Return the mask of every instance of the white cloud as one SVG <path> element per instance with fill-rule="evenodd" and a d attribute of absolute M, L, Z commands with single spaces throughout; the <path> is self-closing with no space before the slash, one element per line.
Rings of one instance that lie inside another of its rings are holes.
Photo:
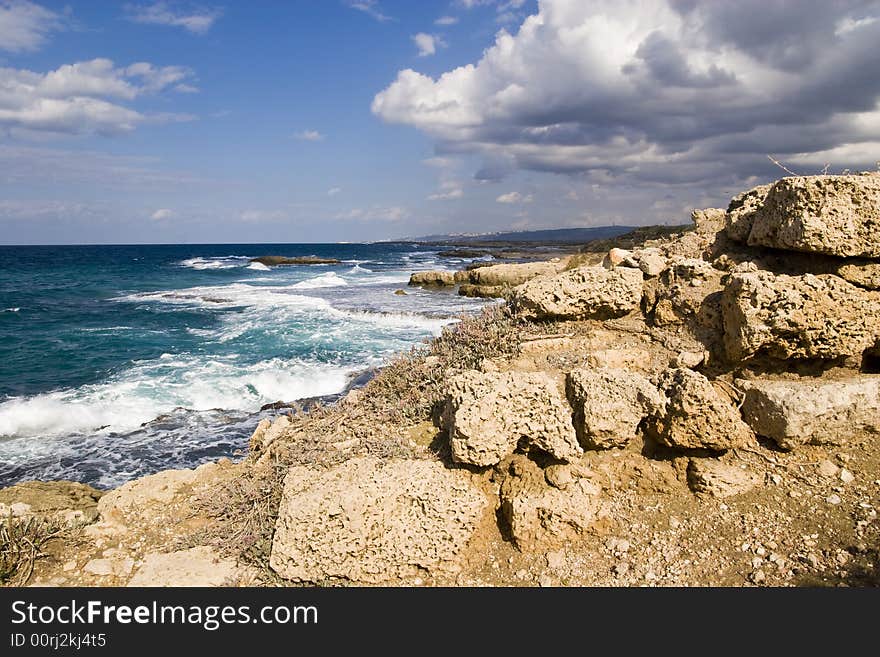
<path fill-rule="evenodd" d="M 496 202 L 504 204 L 519 204 L 530 203 L 534 201 L 533 194 L 523 195 L 515 191 L 500 195 L 496 198 Z"/>
<path fill-rule="evenodd" d="M 630 185 L 669 184 L 733 188 L 749 176 L 769 177 L 778 173 L 766 159 L 767 152 L 794 165 L 817 152 L 849 157 L 838 166 L 867 167 L 877 160 L 867 156 L 880 139 L 880 84 L 876 44 L 880 42 L 880 9 L 875 1 L 855 0 L 814 4 L 808 12 L 796 3 L 744 0 L 733 4 L 703 0 L 634 0 L 625 3 L 609 0 L 540 0 L 537 13 L 524 19 L 515 33 L 502 29 L 478 61 L 448 71 L 436 78 L 408 69 L 399 72 L 395 81 L 375 96 L 371 110 L 385 121 L 413 125 L 437 140 L 441 152 L 479 155 L 489 162 L 507 163 L 507 172 L 518 169 L 587 175 L 587 183 Z M 464 0 L 463 7 L 492 4 L 498 9 L 519 9 L 524 4 Z M 763 28 L 753 29 L 758 14 Z"/>
<path fill-rule="evenodd" d="M 264 222 L 276 222 L 288 220 L 292 217 L 290 211 L 279 209 L 266 210 L 256 209 L 248 209 L 241 212 L 239 217 L 242 221 L 255 223 Z"/>
<path fill-rule="evenodd" d="M 453 200 L 462 198 L 464 194 L 461 181 L 449 180 L 441 183 L 439 191 L 428 196 L 427 199 L 431 201 L 440 201 Z"/>
<path fill-rule="evenodd" d="M 385 22 L 393 20 L 393 18 L 383 13 L 380 8 L 379 4 L 377 0 L 348 0 L 347 5 L 352 8 L 365 13 L 380 22 Z"/>
<path fill-rule="evenodd" d="M 409 216 L 409 212 L 404 208 L 399 206 L 383 207 L 374 206 L 370 208 L 355 208 L 348 211 L 336 214 L 334 218 L 340 220 L 369 221 L 384 221 L 393 222 L 403 220 Z"/>
<path fill-rule="evenodd" d="M 321 141 L 326 137 L 318 131 L 314 130 L 304 130 L 294 134 L 294 138 L 305 141 L 310 141 L 314 142 Z"/>
<path fill-rule="evenodd" d="M 157 221 L 161 221 L 166 220 L 172 218 L 175 214 L 173 210 L 165 208 L 162 208 L 157 210 L 151 214 L 151 219 Z"/>
<path fill-rule="evenodd" d="M 0 50 L 11 52 L 30 52 L 39 49 L 46 41 L 52 32 L 63 29 L 63 22 L 59 14 L 37 4 L 24 0 L 0 0 Z"/>
<path fill-rule="evenodd" d="M 194 8 L 188 11 L 172 7 L 168 2 L 159 1 L 148 5 L 126 5 L 125 9 L 127 18 L 134 22 L 145 24 L 162 25 L 182 28 L 194 34 L 204 34 L 208 32 L 216 21 L 223 15 L 222 9 Z"/>
<path fill-rule="evenodd" d="M 327 193 L 328 196 L 335 196 L 342 192 L 342 188 L 340 187 L 333 187 L 328 190 Z"/>
<path fill-rule="evenodd" d="M 450 16 L 446 15 L 438 18 L 434 21 L 434 24 L 440 26 L 449 26 L 457 24 L 459 21 L 459 17 Z"/>
<path fill-rule="evenodd" d="M 44 74 L 22 69 L 0 68 L 0 127 L 31 133 L 99 134 L 110 135 L 133 131 L 140 123 L 188 120 L 194 117 L 172 113 L 146 115 L 123 105 L 118 101 L 131 101 L 140 96 L 159 93 L 191 77 L 193 73 L 187 68 L 175 66 L 157 67 L 143 61 L 124 68 L 118 68 L 109 59 L 95 59 L 66 65 Z"/>
<path fill-rule="evenodd" d="M 446 43 L 437 35 L 433 35 L 425 33 L 418 33 L 412 37 L 412 39 L 418 49 L 418 56 L 423 57 L 436 54 L 438 48 L 446 46 Z"/>

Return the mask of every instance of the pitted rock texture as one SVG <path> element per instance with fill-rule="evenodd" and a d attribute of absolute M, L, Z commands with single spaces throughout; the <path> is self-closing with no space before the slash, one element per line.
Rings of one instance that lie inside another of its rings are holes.
<path fill-rule="evenodd" d="M 579 369 L 569 372 L 566 381 L 566 393 L 573 410 L 574 425 L 581 443 L 586 447 L 606 449 L 626 446 L 636 435 L 638 427 L 644 418 L 658 411 L 663 404 L 659 391 L 645 376 L 623 369 Z"/>
<path fill-rule="evenodd" d="M 661 410 L 646 422 L 646 433 L 663 445 L 681 449 L 706 449 L 714 451 L 721 451 L 749 444 L 753 438 L 751 430 L 743 421 L 737 408 L 727 396 L 719 392 L 705 376 L 689 369 L 669 369 L 659 376 L 658 385 L 664 396 L 664 404 Z"/>
<path fill-rule="evenodd" d="M 450 271 L 421 271 L 412 273 L 408 284 L 411 286 L 440 287 L 453 286 L 455 283 L 454 272 Z"/>
<path fill-rule="evenodd" d="M 468 274 L 468 282 L 476 286 L 515 287 L 539 276 L 553 275 L 559 272 L 562 266 L 560 262 L 538 262 L 507 264 L 492 265 L 471 270 Z"/>
<path fill-rule="evenodd" d="M 726 232 L 729 237 L 738 242 L 747 243 L 755 217 L 755 214 L 763 205 L 771 186 L 770 184 L 759 186 L 735 196 L 731 201 L 728 207 L 726 222 Z"/>
<path fill-rule="evenodd" d="M 772 185 L 762 205 L 755 213 L 748 239 L 748 245 L 841 256 L 880 257 L 880 175 L 848 175 L 793 177 L 783 178 Z"/>
<path fill-rule="evenodd" d="M 847 262 L 839 266 L 835 273 L 849 282 L 866 289 L 873 290 L 880 290 L 880 262 L 873 262 L 865 260 L 858 260 Z"/>
<path fill-rule="evenodd" d="M 292 467 L 286 477 L 270 558 L 270 566 L 282 577 L 295 581 L 316 583 L 337 580 L 371 584 L 455 569 L 457 560 L 493 503 L 471 483 L 469 472 L 450 470 L 436 460 L 383 460 L 368 456 L 349 460 L 328 470 L 318 470 L 300 466 Z"/>
<path fill-rule="evenodd" d="M 744 418 L 757 434 L 771 438 L 783 449 L 792 449 L 802 444 L 844 443 L 864 431 L 880 432 L 880 375 L 858 375 L 843 380 L 802 379 L 792 380 L 773 380 L 769 379 L 739 380 L 735 383 L 745 394 L 742 410 Z"/>
<path fill-rule="evenodd" d="M 741 361 L 759 353 L 778 359 L 833 359 L 861 354 L 875 345 L 880 339 L 880 293 L 863 290 L 834 275 L 778 276 L 766 271 L 732 274 L 723 292 L 721 302 L 724 325 L 724 345 L 728 359 L 733 362 Z"/>
<path fill-rule="evenodd" d="M 539 277 L 514 289 L 515 304 L 525 316 L 537 319 L 605 319 L 623 316 L 637 308 L 642 297 L 643 277 L 641 270 L 623 267 L 609 269 L 599 266 L 588 266 L 574 269 L 552 277 Z"/>
<path fill-rule="evenodd" d="M 453 460 L 482 467 L 494 465 L 513 452 L 522 440 L 562 460 L 574 459 L 582 453 L 571 419 L 571 411 L 555 380 L 545 373 L 506 373 L 467 371 L 451 379 L 448 385 L 442 424 L 449 434 Z"/>

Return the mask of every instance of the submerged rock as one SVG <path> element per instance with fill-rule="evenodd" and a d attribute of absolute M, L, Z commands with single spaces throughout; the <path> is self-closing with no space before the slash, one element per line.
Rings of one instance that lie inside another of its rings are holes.
<path fill-rule="evenodd" d="M 742 409 L 744 418 L 757 434 L 773 439 L 783 449 L 792 449 L 802 444 L 842 443 L 865 431 L 880 432 L 880 376 L 868 375 L 856 375 L 842 380 L 798 379 L 774 379 L 738 380 L 735 385 L 745 393 Z"/>
<path fill-rule="evenodd" d="M 484 467 L 497 464 L 516 449 L 520 441 L 543 450 L 561 460 L 569 460 L 581 454 L 583 450 L 578 443 L 571 419 L 571 410 L 561 393 L 555 380 L 545 373 L 508 373 L 469 371 L 454 377 L 448 385 L 443 416 L 443 425 L 449 436 L 453 459 L 458 462 Z"/>
<path fill-rule="evenodd" d="M 275 256 L 262 256 L 253 258 L 249 262 L 254 262 L 269 266 L 298 265 L 333 264 L 338 264 L 342 261 L 334 258 L 325 258 L 313 256 L 299 256 L 295 257 Z"/>
<path fill-rule="evenodd" d="M 448 469 L 437 460 L 387 460 L 364 457 L 349 460 L 328 470 L 317 470 L 301 466 L 292 467 L 286 477 L 271 552 L 270 565 L 280 576 L 294 581 L 318 583 L 334 580 L 345 580 L 356 583 L 377 584 L 418 575 L 441 573 L 456 569 L 456 563 L 483 519 L 494 505 L 472 484 L 466 471 Z"/>

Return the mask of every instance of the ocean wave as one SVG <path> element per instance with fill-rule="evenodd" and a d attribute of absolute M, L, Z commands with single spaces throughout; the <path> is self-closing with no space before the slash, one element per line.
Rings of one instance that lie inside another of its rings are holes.
<path fill-rule="evenodd" d="M 377 312 L 363 311 L 336 311 L 341 317 L 360 322 L 364 322 L 378 326 L 402 329 L 416 329 L 430 331 L 432 335 L 439 336 L 445 326 L 458 322 L 458 318 L 444 317 L 433 317 L 412 313 Z"/>
<path fill-rule="evenodd" d="M 248 256 L 217 256 L 213 257 L 196 257 L 184 260 L 178 263 L 181 266 L 199 270 L 210 270 L 229 269 L 243 267 L 247 265 L 250 259 Z"/>
<path fill-rule="evenodd" d="M 302 281 L 290 286 L 291 289 L 316 289 L 345 286 L 349 283 L 332 271 L 312 278 Z"/>
<path fill-rule="evenodd" d="M 254 307 L 279 307 L 309 309 L 317 309 L 329 307 L 329 302 L 318 297 L 294 294 L 289 291 L 297 286 L 257 286 L 240 283 L 233 283 L 228 285 L 206 286 L 130 294 L 111 299 L 118 302 L 158 303 L 195 306 L 209 308 Z"/>
<path fill-rule="evenodd" d="M 271 268 L 259 262 L 251 262 L 246 268 L 251 270 L 264 271 L 271 271 Z"/>
<path fill-rule="evenodd" d="M 357 262 L 348 272 L 350 274 L 354 274 L 373 273 L 373 270 L 363 267 Z"/>
<path fill-rule="evenodd" d="M 7 439 L 29 437 L 39 438 L 98 432 L 104 434 L 130 432 L 155 419 L 179 409 L 198 412 L 216 410 L 255 412 L 264 404 L 280 400 L 287 401 L 342 392 L 354 367 L 275 358 L 248 365 L 238 363 L 233 360 L 184 355 L 170 356 L 143 362 L 105 382 L 27 397 L 15 397 L 0 403 L 0 437 Z"/>
<path fill-rule="evenodd" d="M 1 311 L 0 312 L 7 312 L 16 313 L 20 311 L 22 309 L 19 307 L 8 307 L 10 308 L 6 308 Z"/>

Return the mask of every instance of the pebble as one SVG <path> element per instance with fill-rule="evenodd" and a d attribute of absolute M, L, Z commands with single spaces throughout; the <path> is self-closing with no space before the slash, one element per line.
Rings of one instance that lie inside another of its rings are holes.
<path fill-rule="evenodd" d="M 832 494 L 825 498 L 825 500 L 828 504 L 835 505 L 839 505 L 842 501 L 839 495 L 835 494 Z"/>
<path fill-rule="evenodd" d="M 413 585 L 416 586 L 421 586 L 425 583 L 424 582 L 422 578 L 415 578 L 413 581 Z"/>
<path fill-rule="evenodd" d="M 771 474 L 770 478 L 773 484 L 778 485 L 780 485 L 782 481 L 782 477 L 778 474 Z"/>
<path fill-rule="evenodd" d="M 629 571 L 630 567 L 628 563 L 622 562 L 615 565 L 612 570 L 613 570 L 614 574 L 618 576 L 622 576 L 626 575 Z"/>
<path fill-rule="evenodd" d="M 549 568 L 556 570 L 561 569 L 566 564 L 565 554 L 563 550 L 552 552 L 548 552 L 546 555 L 546 561 Z"/>
<path fill-rule="evenodd" d="M 852 472 L 844 468 L 840 470 L 839 477 L 844 484 L 848 484 L 854 481 L 855 477 Z"/>
<path fill-rule="evenodd" d="M 820 474 L 826 477 L 834 477 L 838 471 L 838 467 L 832 462 L 828 460 L 822 460 L 818 465 L 818 469 Z"/>
<path fill-rule="evenodd" d="M 749 575 L 752 582 L 757 584 L 765 581 L 766 577 L 763 571 L 758 570 Z"/>
<path fill-rule="evenodd" d="M 540 576 L 538 582 L 539 586 L 544 587 L 552 587 L 553 583 L 551 577 L 545 574 Z"/>
<path fill-rule="evenodd" d="M 526 578 L 528 573 L 525 569 L 521 569 L 517 571 L 516 570 L 515 576 L 517 579 L 522 580 Z"/>
<path fill-rule="evenodd" d="M 63 571 L 68 572 L 76 569 L 77 565 L 77 561 L 76 560 L 72 560 L 63 564 L 62 569 Z"/>

